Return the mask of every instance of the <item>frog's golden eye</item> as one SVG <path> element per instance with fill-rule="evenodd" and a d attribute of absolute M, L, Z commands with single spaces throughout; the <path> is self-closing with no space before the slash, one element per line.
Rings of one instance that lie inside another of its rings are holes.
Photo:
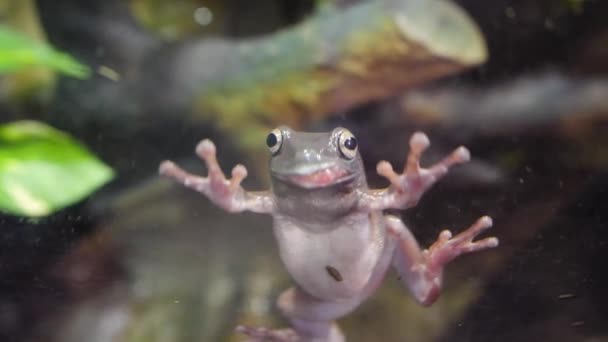
<path fill-rule="evenodd" d="M 345 158 L 350 159 L 355 158 L 357 151 L 357 147 L 358 145 L 357 140 L 351 132 L 347 130 L 342 131 L 338 139 L 339 149 L 341 153 Z"/>
<path fill-rule="evenodd" d="M 273 129 L 268 135 L 266 139 L 266 143 L 268 147 L 270 152 L 274 155 L 278 153 L 282 144 L 283 138 L 281 130 L 277 129 Z"/>

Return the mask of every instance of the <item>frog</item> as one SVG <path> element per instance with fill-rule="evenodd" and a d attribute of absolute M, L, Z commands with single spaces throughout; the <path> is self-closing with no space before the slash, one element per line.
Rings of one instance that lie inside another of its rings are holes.
<path fill-rule="evenodd" d="M 457 148 L 437 163 L 427 168 L 420 166 L 420 158 L 431 142 L 423 132 L 414 132 L 409 141 L 409 151 L 402 173 L 397 173 L 388 161 L 379 161 L 376 172 L 389 181 L 386 188 L 373 189 L 369 188 L 357 138 L 347 128 L 338 127 L 329 132 L 301 132 L 282 125 L 269 133 L 265 141 L 269 151 L 270 189 L 265 191 L 246 191 L 241 184 L 247 176 L 247 169 L 239 163 L 232 170 L 230 179 L 226 177 L 217 161 L 216 146 L 207 138 L 197 145 L 195 152 L 206 164 L 208 176 L 200 176 L 190 173 L 171 161 L 161 162 L 159 173 L 203 194 L 214 204 L 231 213 L 247 211 L 271 215 L 280 258 L 295 284 L 280 294 L 275 305 L 289 323 L 290 327 L 277 329 L 239 325 L 236 329 L 252 342 L 270 341 L 281 342 L 342 342 L 347 339 L 335 321 L 352 312 L 378 289 L 391 265 L 396 270 L 400 280 L 420 305 L 429 306 L 438 299 L 442 285 L 444 266 L 461 255 L 498 247 L 497 237 L 476 238 L 493 225 L 490 216 L 482 216 L 466 229 L 454 236 L 450 230 L 443 230 L 428 248 L 422 250 L 413 234 L 398 216 L 385 213 L 389 209 L 403 210 L 414 207 L 425 193 L 453 167 L 470 160 L 470 152 L 463 146 Z"/>

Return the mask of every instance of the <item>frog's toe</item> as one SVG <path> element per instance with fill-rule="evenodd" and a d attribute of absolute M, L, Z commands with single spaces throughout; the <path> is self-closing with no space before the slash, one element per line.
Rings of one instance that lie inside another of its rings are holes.
<path fill-rule="evenodd" d="M 247 342 L 296 342 L 300 341 L 296 333 L 291 329 L 281 329 L 275 330 L 262 327 L 254 327 L 241 325 L 236 327 L 236 331 L 243 334 L 248 336 Z"/>

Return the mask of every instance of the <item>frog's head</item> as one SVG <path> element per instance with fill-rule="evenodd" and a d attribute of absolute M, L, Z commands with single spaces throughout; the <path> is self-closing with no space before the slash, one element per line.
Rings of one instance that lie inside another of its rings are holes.
<path fill-rule="evenodd" d="M 351 132 L 344 128 L 340 127 L 330 132 L 319 133 L 299 132 L 294 131 L 282 125 L 269 133 L 266 143 L 272 155 L 270 163 L 271 176 L 274 184 L 279 183 L 302 189 L 316 189 L 332 187 L 336 185 L 358 185 L 364 178 L 363 166 L 358 150 L 357 141 Z"/>

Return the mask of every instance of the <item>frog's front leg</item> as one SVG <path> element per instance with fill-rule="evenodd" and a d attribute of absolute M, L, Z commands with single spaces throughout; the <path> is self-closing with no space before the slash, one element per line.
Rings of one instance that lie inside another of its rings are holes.
<path fill-rule="evenodd" d="M 171 161 L 163 161 L 158 169 L 160 174 L 174 179 L 185 186 L 205 194 L 213 203 L 230 212 L 238 212 L 246 210 L 261 213 L 271 213 L 274 208 L 274 202 L 273 198 L 269 192 L 249 192 L 244 190 L 240 184 L 247 175 L 247 171 L 245 167 L 241 165 L 235 166 L 232 171 L 232 179 L 227 180 L 217 161 L 215 145 L 209 140 L 205 139 L 198 144 L 196 148 L 197 155 L 204 160 L 208 169 L 208 177 L 202 177 L 188 173 Z"/>
<path fill-rule="evenodd" d="M 393 259 L 393 264 L 399 274 L 401 279 L 408 287 L 418 302 L 424 305 L 430 305 L 439 297 L 441 287 L 443 266 L 460 255 L 492 248 L 498 246 L 498 238 L 490 237 L 476 241 L 472 240 L 485 230 L 492 226 L 492 220 L 487 215 L 479 219 L 466 230 L 453 237 L 450 231 L 446 230 L 441 232 L 436 242 L 425 250 L 421 250 L 412 234 L 400 219 L 394 216 L 386 216 L 386 225 L 390 236 L 397 240 L 395 252 Z"/>
<path fill-rule="evenodd" d="M 387 189 L 371 190 L 362 196 L 361 204 L 371 210 L 381 210 L 390 208 L 403 209 L 409 208 L 415 206 L 421 197 L 430 187 L 447 173 L 449 168 L 454 165 L 466 162 L 470 159 L 470 154 L 468 150 L 462 146 L 458 148 L 445 158 L 429 168 L 422 168 L 420 165 L 420 158 L 423 153 L 429 146 L 430 142 L 428 138 L 424 133 L 416 132 L 411 138 L 409 143 L 410 147 L 410 151 L 402 174 L 397 174 L 393 169 L 390 163 L 386 161 L 379 162 L 377 166 L 377 173 L 389 180 L 390 185 Z"/>

